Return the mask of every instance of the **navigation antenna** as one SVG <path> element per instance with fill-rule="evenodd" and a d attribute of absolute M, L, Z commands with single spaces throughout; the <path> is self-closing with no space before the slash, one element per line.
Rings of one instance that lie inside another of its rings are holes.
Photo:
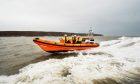
<path fill-rule="evenodd" d="M 88 35 L 88 38 L 93 39 L 94 34 L 93 31 L 92 27 L 90 27 Z"/>

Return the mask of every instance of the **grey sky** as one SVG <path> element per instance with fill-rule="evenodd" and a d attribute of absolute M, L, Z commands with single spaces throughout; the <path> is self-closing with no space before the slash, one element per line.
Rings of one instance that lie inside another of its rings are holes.
<path fill-rule="evenodd" d="M 0 0 L 0 31 L 15 31 L 13 30 L 22 31 L 56 31 L 77 32 L 87 32 L 90 27 L 95 27 L 94 29 L 95 33 L 100 33 L 106 35 L 135 35 L 140 36 L 140 0 Z"/>

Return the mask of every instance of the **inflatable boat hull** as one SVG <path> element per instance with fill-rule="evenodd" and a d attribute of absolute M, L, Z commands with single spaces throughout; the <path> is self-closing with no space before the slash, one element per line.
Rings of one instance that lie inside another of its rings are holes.
<path fill-rule="evenodd" d="M 84 44 L 86 43 L 82 44 L 84 43 L 80 44 L 77 44 L 63 43 L 51 41 L 46 40 L 37 38 L 32 40 L 35 42 L 33 43 L 35 43 L 42 49 L 47 52 L 64 52 L 69 51 L 80 50 L 84 50 L 94 48 L 99 47 L 99 44 L 98 43 L 90 44 Z"/>

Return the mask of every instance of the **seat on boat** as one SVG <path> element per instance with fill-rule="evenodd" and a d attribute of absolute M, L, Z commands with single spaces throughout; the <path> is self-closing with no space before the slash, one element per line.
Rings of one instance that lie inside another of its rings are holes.
<path fill-rule="evenodd" d="M 60 43 L 65 43 L 65 40 L 63 38 L 59 38 Z"/>

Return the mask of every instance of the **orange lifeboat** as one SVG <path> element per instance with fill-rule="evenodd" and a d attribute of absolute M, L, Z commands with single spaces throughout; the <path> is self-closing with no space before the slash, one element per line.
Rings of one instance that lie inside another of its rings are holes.
<path fill-rule="evenodd" d="M 65 42 L 61 39 L 60 38 L 60 42 L 56 42 L 42 39 L 38 38 L 34 38 L 36 39 L 33 39 L 34 43 L 35 43 L 42 49 L 47 52 L 64 52 L 69 51 L 80 50 L 84 50 L 94 48 L 99 47 L 99 44 L 97 43 L 91 43 L 93 44 L 87 43 L 89 44 L 85 43 L 76 44 L 68 43 L 63 43 Z"/>

